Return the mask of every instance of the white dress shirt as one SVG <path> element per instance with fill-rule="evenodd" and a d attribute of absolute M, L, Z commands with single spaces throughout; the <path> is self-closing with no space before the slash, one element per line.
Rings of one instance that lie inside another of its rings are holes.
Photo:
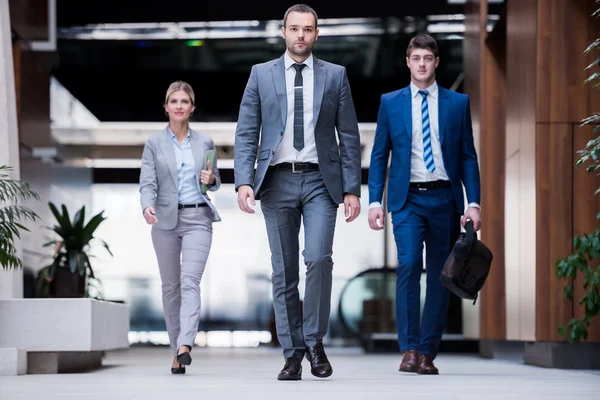
<path fill-rule="evenodd" d="M 303 62 L 306 66 L 302 70 L 303 85 L 304 131 L 304 147 L 301 151 L 297 151 L 293 146 L 294 104 L 294 87 L 296 71 L 292 65 L 296 63 L 286 52 L 284 56 L 284 60 L 287 101 L 287 115 L 285 128 L 283 138 L 272 159 L 271 166 L 283 162 L 305 162 L 318 163 L 318 159 L 314 134 L 313 105 L 314 101 L 314 60 L 312 54 Z"/>
<path fill-rule="evenodd" d="M 443 162 L 441 146 L 439 136 L 438 102 L 439 94 L 438 86 L 436 82 L 426 89 L 428 92 L 427 99 L 429 115 L 431 144 L 435 168 L 431 173 L 426 167 L 424 159 L 422 121 L 421 109 L 423 98 L 419 92 L 419 88 L 411 82 L 410 86 L 412 102 L 412 140 L 411 163 L 411 182 L 426 182 L 440 180 L 448 180 L 448 176 L 444 167 Z"/>
<path fill-rule="evenodd" d="M 432 150 L 435 167 L 434 171 L 430 172 L 427 168 L 424 159 L 422 121 L 422 115 L 421 110 L 423 98 L 419 93 L 419 89 L 412 81 L 410 85 L 412 109 L 412 139 L 411 162 L 411 171 L 410 182 L 426 182 L 440 180 L 449 180 L 448 176 L 443 163 L 443 159 L 439 134 L 439 114 L 438 110 L 439 94 L 439 89 L 436 82 L 426 89 L 428 92 L 427 98 L 430 127 L 430 134 Z M 369 208 L 375 208 L 382 206 L 379 202 L 374 202 L 370 204 Z M 469 203 L 468 207 L 479 207 L 478 203 Z"/>

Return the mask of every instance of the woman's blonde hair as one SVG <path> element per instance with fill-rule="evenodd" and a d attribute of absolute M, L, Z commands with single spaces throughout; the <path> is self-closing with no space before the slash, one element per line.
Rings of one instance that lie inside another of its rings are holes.
<path fill-rule="evenodd" d="M 167 91 L 164 104 L 166 105 L 170 96 L 175 92 L 181 90 L 188 94 L 191 100 L 192 105 L 195 105 L 195 97 L 194 92 L 191 86 L 187 83 L 183 81 L 177 81 L 172 83 L 171 83 Z"/>

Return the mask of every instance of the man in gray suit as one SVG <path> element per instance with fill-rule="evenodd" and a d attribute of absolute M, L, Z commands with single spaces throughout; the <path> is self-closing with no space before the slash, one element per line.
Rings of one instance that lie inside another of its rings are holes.
<path fill-rule="evenodd" d="M 325 378 L 333 372 L 321 342 L 327 330 L 330 311 L 333 261 L 332 254 L 334 232 L 339 204 L 344 203 L 347 223 L 352 221 L 360 214 L 361 155 L 358 125 L 345 68 L 313 58 L 312 49 L 318 35 L 316 12 L 303 4 L 290 7 L 285 13 L 282 30 L 287 52 L 278 59 L 253 66 L 241 103 L 234 148 L 235 187 L 238 194 L 238 204 L 242 211 L 252 214 L 256 199 L 261 201 L 271 253 L 273 296 L 278 340 L 282 346 L 286 361 L 278 380 L 301 380 L 302 360 L 306 354 L 313 376 Z M 298 287 L 299 279 L 299 232 L 302 218 L 305 232 L 304 261 L 307 267 L 303 311 L 300 307 Z"/>

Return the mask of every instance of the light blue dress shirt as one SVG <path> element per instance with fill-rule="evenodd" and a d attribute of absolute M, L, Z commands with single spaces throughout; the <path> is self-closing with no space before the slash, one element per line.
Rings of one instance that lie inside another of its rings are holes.
<path fill-rule="evenodd" d="M 193 156 L 189 131 L 187 137 L 179 144 L 175 135 L 169 127 L 169 129 L 172 139 L 176 162 L 178 181 L 178 186 L 179 204 L 194 204 L 205 203 L 196 182 L 195 163 Z"/>

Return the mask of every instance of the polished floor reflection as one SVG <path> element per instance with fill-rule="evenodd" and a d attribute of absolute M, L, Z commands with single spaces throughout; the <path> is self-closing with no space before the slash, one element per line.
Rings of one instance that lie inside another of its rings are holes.
<path fill-rule="evenodd" d="M 328 354 L 334 368 L 334 376 L 321 380 L 310 375 L 308 363 L 304 361 L 303 381 L 297 382 L 279 382 L 275 378 L 283 363 L 279 350 L 269 348 L 247 349 L 193 349 L 194 361 L 184 376 L 170 374 L 169 350 L 163 347 L 151 348 L 146 347 L 108 353 L 102 370 L 90 373 L 54 375 L 29 375 L 14 377 L 0 377 L 0 399 L 15 400 L 52 400 L 99 399 L 124 400 L 193 398 L 233 400 L 248 399 L 325 399 L 332 400 L 417 398 L 421 400 L 474 400 L 478 399 L 495 400 L 551 400 L 566 399 L 589 400 L 596 399 L 600 389 L 600 377 L 597 372 L 558 370 L 526 366 L 514 361 L 488 360 L 475 356 L 441 355 L 436 362 L 440 370 L 440 376 L 422 376 L 397 372 L 400 357 L 396 354 L 364 354 L 360 349 L 332 348 Z"/>

